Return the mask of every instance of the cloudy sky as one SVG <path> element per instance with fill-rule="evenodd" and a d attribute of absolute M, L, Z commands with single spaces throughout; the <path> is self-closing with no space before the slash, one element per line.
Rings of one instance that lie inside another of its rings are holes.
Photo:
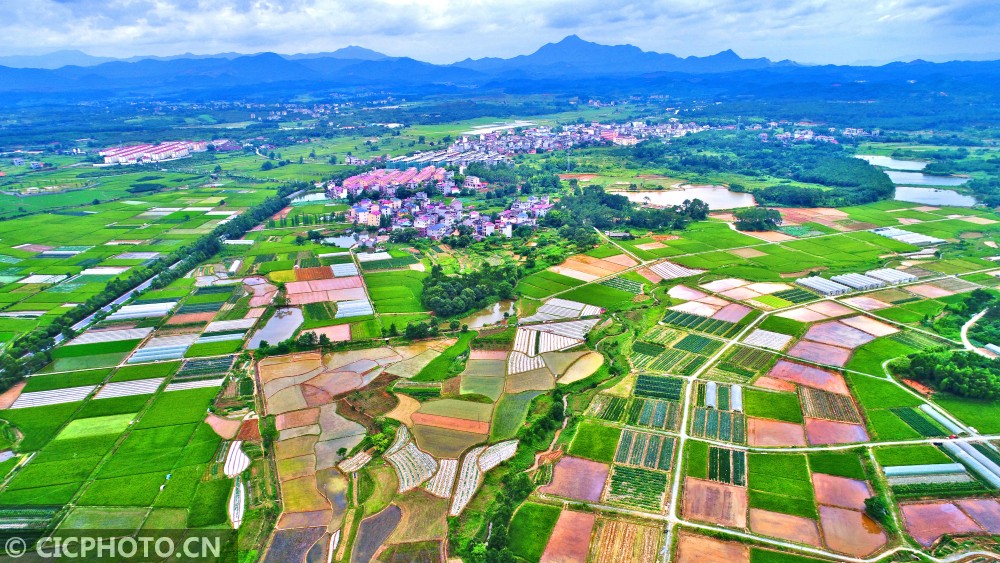
<path fill-rule="evenodd" d="M 786 58 L 809 63 L 883 62 L 904 59 L 1000 58 L 1000 0 L 29 0 L 0 0 L 0 55 L 40 54 L 62 49 L 78 49 L 93 55 L 118 57 L 235 51 L 247 53 L 266 51 L 285 53 L 329 51 L 348 45 L 360 45 L 396 56 L 407 56 L 438 63 L 488 56 L 511 56 L 530 53 L 546 42 L 556 41 L 569 34 L 605 44 L 631 43 L 644 49 L 683 55 L 705 55 L 731 48 L 744 57 Z"/>

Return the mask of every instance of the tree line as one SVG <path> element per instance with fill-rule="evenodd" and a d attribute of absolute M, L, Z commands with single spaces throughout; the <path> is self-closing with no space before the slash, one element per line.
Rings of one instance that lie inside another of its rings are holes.
<path fill-rule="evenodd" d="M 709 210 L 707 203 L 697 199 L 686 201 L 682 204 L 663 208 L 647 208 L 634 203 L 623 195 L 607 193 L 602 186 L 588 186 L 581 188 L 576 185 L 570 195 L 562 197 L 553 209 L 541 221 L 542 225 L 556 228 L 565 226 L 595 228 L 603 230 L 628 227 L 647 229 L 683 229 L 692 221 L 699 221 L 707 218 Z"/>

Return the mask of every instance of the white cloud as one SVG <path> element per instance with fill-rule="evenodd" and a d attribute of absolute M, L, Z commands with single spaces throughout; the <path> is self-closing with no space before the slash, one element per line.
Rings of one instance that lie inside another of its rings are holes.
<path fill-rule="evenodd" d="M 272 51 L 286 53 L 324 51 L 355 43 L 391 54 L 446 63 L 468 57 L 510 56 L 532 52 L 542 44 L 575 32 L 587 40 L 613 44 L 632 43 L 646 49 L 685 55 L 706 55 L 730 48 L 745 56 L 795 59 L 800 61 L 847 63 L 857 59 L 888 59 L 907 55 L 933 58 L 955 52 L 1000 51 L 1000 3 L 990 0 L 524 0 L 39 0 L 7 4 L 0 26 L 0 54 L 39 53 L 73 47 L 96 55 L 123 56 L 154 54 Z"/>

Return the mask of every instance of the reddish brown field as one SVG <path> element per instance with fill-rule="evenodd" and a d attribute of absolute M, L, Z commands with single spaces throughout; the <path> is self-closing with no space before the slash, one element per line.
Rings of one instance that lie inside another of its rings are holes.
<path fill-rule="evenodd" d="M 326 279 L 330 279 L 334 277 L 331 268 L 328 266 L 320 266 L 322 267 L 300 268 L 296 269 L 295 272 L 296 280 L 301 281 L 306 281 Z"/>
<path fill-rule="evenodd" d="M 838 317 L 854 313 L 855 311 L 841 304 L 831 301 L 823 301 L 806 306 L 806 308 L 829 317 Z"/>
<path fill-rule="evenodd" d="M 559 517 L 541 558 L 541 563 L 554 563 L 585 560 L 589 551 L 590 539 L 596 518 L 593 513 L 587 513 L 563 510 Z"/>
<path fill-rule="evenodd" d="M 931 396 L 935 390 L 919 382 L 909 379 L 902 379 L 902 382 L 924 396 Z"/>
<path fill-rule="evenodd" d="M 827 318 L 826 316 L 806 308 L 799 308 L 775 314 L 776 316 L 807 323 L 825 319 Z"/>
<path fill-rule="evenodd" d="M 886 544 L 887 540 L 886 534 L 876 522 L 862 512 L 827 506 L 819 506 L 820 521 L 827 546 L 832 550 L 857 557 L 864 557 L 874 552 Z"/>
<path fill-rule="evenodd" d="M 871 334 L 845 324 L 839 321 L 820 323 L 813 326 L 805 334 L 804 339 L 835 346 L 854 349 L 875 339 Z"/>
<path fill-rule="evenodd" d="M 921 297 L 932 298 L 946 297 L 954 294 L 955 292 L 927 284 L 919 284 L 919 285 L 906 286 L 906 290 Z"/>
<path fill-rule="evenodd" d="M 796 392 L 796 387 L 794 384 L 784 380 L 772 378 L 767 376 L 762 376 L 755 381 L 753 385 L 765 389 L 786 392 Z"/>
<path fill-rule="evenodd" d="M 317 338 L 325 334 L 331 342 L 349 341 L 351 340 L 350 329 L 350 325 L 344 324 L 303 331 L 315 334 Z"/>
<path fill-rule="evenodd" d="M 471 350 L 469 360 L 497 360 L 506 361 L 509 354 L 509 352 L 504 350 Z"/>
<path fill-rule="evenodd" d="M 903 514 L 907 530 L 914 539 L 925 547 L 932 545 L 942 534 L 971 533 L 984 531 L 977 523 L 954 504 L 949 502 L 928 502 L 902 505 L 901 510 Z"/>
<path fill-rule="evenodd" d="M 805 446 L 806 442 L 802 426 L 794 423 L 751 417 L 747 417 L 747 436 L 748 444 L 752 446 Z"/>
<path fill-rule="evenodd" d="M 747 524 L 747 514 L 748 496 L 746 488 L 688 477 L 685 479 L 684 494 L 684 513 L 685 517 L 729 527 L 745 528 Z"/>
<path fill-rule="evenodd" d="M 873 495 L 869 485 L 863 481 L 843 477 L 814 473 L 812 479 L 817 504 L 827 505 L 861 511 L 865 510 L 865 500 Z"/>
<path fill-rule="evenodd" d="M 736 323 L 743 319 L 751 310 L 749 307 L 733 303 L 723 307 L 712 316 L 713 319 Z"/>
<path fill-rule="evenodd" d="M 865 332 L 875 337 L 887 336 L 897 332 L 899 330 L 890 325 L 866 316 L 857 316 L 841 320 L 841 322 L 849 326 Z"/>
<path fill-rule="evenodd" d="M 993 499 L 966 499 L 955 502 L 963 511 L 974 519 L 981 526 L 991 533 L 995 534 L 1000 533 L 1000 502 Z"/>
<path fill-rule="evenodd" d="M 625 254 L 621 254 L 609 257 L 604 259 L 605 261 L 620 265 L 629 268 L 637 265 L 638 263 L 632 258 Z"/>
<path fill-rule="evenodd" d="M 412 413 L 411 418 L 414 424 L 420 424 L 429 426 L 479 434 L 488 434 L 490 426 L 488 422 L 476 421 L 422 413 Z"/>
<path fill-rule="evenodd" d="M 17 383 L 7 390 L 0 394 L 0 409 L 7 409 L 17 400 L 26 384 L 26 381 L 22 381 Z"/>
<path fill-rule="evenodd" d="M 760 509 L 750 508 L 749 521 L 750 529 L 756 533 L 768 536 L 817 547 L 821 545 L 819 531 L 815 521 L 808 518 L 783 514 Z"/>
<path fill-rule="evenodd" d="M 819 343 L 807 340 L 800 340 L 788 353 L 790 356 L 813 362 L 843 367 L 849 359 L 851 354 L 851 350 L 834 346 Z"/>
<path fill-rule="evenodd" d="M 574 457 L 566 456 L 559 460 L 554 469 L 552 482 L 538 489 L 541 493 L 594 502 L 599 500 L 609 473 L 610 467 L 605 464 Z"/>
<path fill-rule="evenodd" d="M 650 270 L 646 268 L 643 268 L 636 271 L 651 283 L 659 283 L 662 279 L 661 277 Z"/>
<path fill-rule="evenodd" d="M 246 441 L 257 441 L 261 439 L 259 427 L 258 419 L 243 420 L 235 439 Z"/>
<path fill-rule="evenodd" d="M 780 359 L 767 375 L 773 378 L 785 380 L 802 385 L 845 395 L 850 395 L 849 389 L 841 375 L 825 370 Z"/>
<path fill-rule="evenodd" d="M 725 542 L 717 539 L 695 535 L 685 532 L 679 534 L 675 562 L 680 563 L 750 563 L 750 549 L 748 545 L 737 543 Z"/>
<path fill-rule="evenodd" d="M 291 282 L 286 284 L 286 290 L 289 295 L 316 292 L 321 292 L 342 289 L 358 288 L 363 286 L 360 276 L 352 276 L 350 277 Z"/>
<path fill-rule="evenodd" d="M 312 408 L 286 413 L 280 414 L 276 416 L 276 427 L 279 431 L 284 429 L 310 425 L 318 423 L 319 417 L 319 408 Z"/>
<path fill-rule="evenodd" d="M 815 445 L 840 444 L 863 442 L 868 440 L 868 436 L 863 425 L 840 422 L 811 418 L 805 418 L 805 429 L 810 444 Z"/>
<path fill-rule="evenodd" d="M 859 297 L 855 297 L 844 299 L 843 302 L 866 311 L 873 311 L 891 307 L 891 305 L 889 304 L 869 296 L 861 296 Z"/>
<path fill-rule="evenodd" d="M 199 323 L 206 323 L 212 320 L 215 316 L 217 312 L 206 312 L 202 313 L 191 313 L 175 315 L 168 320 L 166 324 L 169 325 L 179 325 Z"/>
<path fill-rule="evenodd" d="M 231 441 L 238 433 L 243 425 L 243 421 L 223 418 L 213 414 L 209 414 L 205 420 L 220 437 Z"/>

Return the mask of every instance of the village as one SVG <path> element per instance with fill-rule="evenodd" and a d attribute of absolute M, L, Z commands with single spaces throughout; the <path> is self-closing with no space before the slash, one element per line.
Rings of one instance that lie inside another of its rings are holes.
<path fill-rule="evenodd" d="M 400 198 L 395 196 L 396 188 L 404 186 L 409 190 L 421 188 L 426 183 L 435 183 L 442 192 L 450 194 L 455 187 L 452 172 L 433 167 L 426 167 L 418 172 L 414 169 L 403 172 L 379 170 L 345 180 L 344 184 L 351 184 L 351 189 L 341 186 L 327 187 L 329 197 L 342 198 L 376 188 L 386 197 L 376 200 L 366 198 L 358 201 L 347 210 L 344 218 L 358 226 L 374 227 L 390 231 L 416 229 L 418 236 L 438 240 L 453 234 L 468 234 L 478 240 L 494 235 L 512 238 L 514 228 L 522 226 L 532 227 L 554 207 L 548 196 L 529 196 L 522 200 L 515 200 L 507 210 L 492 215 L 478 212 L 473 205 L 465 205 L 457 198 L 453 197 L 444 201 L 434 200 L 424 191 L 417 191 L 411 196 Z M 476 176 L 466 176 L 463 184 L 466 188 L 481 189 L 486 185 Z"/>

